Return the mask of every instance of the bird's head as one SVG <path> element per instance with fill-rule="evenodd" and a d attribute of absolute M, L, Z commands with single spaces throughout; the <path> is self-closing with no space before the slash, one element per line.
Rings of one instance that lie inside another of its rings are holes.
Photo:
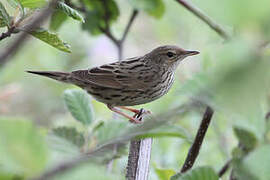
<path fill-rule="evenodd" d="M 149 61 L 150 59 L 153 63 L 153 61 L 158 64 L 162 65 L 166 65 L 170 66 L 172 65 L 176 65 L 185 58 L 189 56 L 196 55 L 200 53 L 197 51 L 185 50 L 179 47 L 170 45 L 164 45 L 166 46 L 161 46 L 153 50 L 149 53 L 145 55 Z"/>

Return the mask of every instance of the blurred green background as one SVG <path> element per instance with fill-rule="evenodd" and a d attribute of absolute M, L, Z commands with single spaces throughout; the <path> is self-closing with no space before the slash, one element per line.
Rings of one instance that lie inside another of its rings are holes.
<path fill-rule="evenodd" d="M 178 68 L 175 82 L 173 87 L 167 95 L 156 101 L 145 105 L 137 106 L 151 110 L 154 115 L 162 114 L 186 102 L 193 101 L 199 101 L 212 106 L 215 112 L 195 166 L 211 166 L 217 173 L 228 159 L 234 158 L 233 168 L 237 179 L 259 179 L 266 180 L 270 179 L 270 145 L 269 122 L 264 118 L 269 109 L 269 65 L 270 13 L 268 0 L 235 0 L 222 1 L 210 0 L 201 1 L 193 0 L 192 4 L 198 7 L 216 22 L 222 26 L 231 36 L 229 40 L 225 40 L 203 22 L 175 1 L 167 0 L 150 0 L 156 2 L 149 6 L 158 13 L 160 17 L 156 18 L 143 8 L 139 10 L 139 14 L 131 28 L 123 47 L 124 57 L 127 58 L 145 54 L 157 46 L 169 44 L 177 45 L 186 49 L 201 51 L 200 55 L 185 59 Z M 69 71 L 89 68 L 118 60 L 116 47 L 104 34 L 94 35 L 82 29 L 81 22 L 68 18 L 57 31 L 58 36 L 70 45 L 72 53 L 67 53 L 60 51 L 41 41 L 32 37 L 22 47 L 0 70 L 0 141 L 0 175 L 5 179 L 12 179 L 16 175 L 28 178 L 36 175 L 55 164 L 84 152 L 88 148 L 94 148 L 99 142 L 94 142 L 94 135 L 85 140 L 68 138 L 68 135 L 52 135 L 52 130 L 61 127 L 73 127 L 85 137 L 86 132 L 100 122 L 108 123 L 117 124 L 125 122 L 122 118 L 115 115 L 104 105 L 90 98 L 94 115 L 90 125 L 85 126 L 74 118 L 68 110 L 65 105 L 63 92 L 67 89 L 80 89 L 75 86 L 64 84 L 48 79 L 27 74 L 25 70 L 44 70 Z M 164 136 L 154 139 L 152 149 L 150 175 L 149 179 L 167 179 L 178 171 L 183 164 L 192 140 L 195 135 L 203 114 L 204 108 L 193 107 L 184 115 L 174 117 L 173 124 L 182 129 L 171 137 Z M 94 179 L 124 179 L 128 151 L 125 147 L 123 152 L 119 152 L 119 158 L 106 163 L 96 163 L 80 167 L 54 179 L 86 179 L 90 177 Z M 118 19 L 112 25 L 112 32 L 117 37 L 121 36 L 135 4 L 143 4 L 143 0 L 131 1 L 115 0 L 120 12 Z M 15 34 L 0 42 L 0 52 L 4 51 L 15 39 L 17 35 Z M 14 14 L 14 10 L 5 0 L 1 0 L 10 14 Z M 159 9 L 155 9 L 155 3 L 164 3 L 164 13 Z M 76 146 L 76 141 L 89 141 L 87 146 Z M 239 144 L 246 146 L 254 144 L 251 148 L 245 149 L 239 148 Z M 221 179 L 229 179 L 229 170 Z M 121 128 L 115 128 L 114 134 L 120 133 Z M 51 22 L 47 22 L 43 27 L 48 28 Z M 0 32 L 5 32 L 6 28 L 0 28 Z"/>

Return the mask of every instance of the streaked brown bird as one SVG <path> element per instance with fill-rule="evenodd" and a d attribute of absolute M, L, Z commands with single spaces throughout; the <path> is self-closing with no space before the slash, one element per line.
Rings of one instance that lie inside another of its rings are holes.
<path fill-rule="evenodd" d="M 27 71 L 27 72 L 44 76 L 63 82 L 77 85 L 85 90 L 97 100 L 107 105 L 109 109 L 127 118 L 134 123 L 140 123 L 140 119 L 137 118 L 143 111 L 124 106 L 131 106 L 143 104 L 156 100 L 167 93 L 171 87 L 174 81 L 174 75 L 177 67 L 182 60 L 188 56 L 199 54 L 199 51 L 188 51 L 176 46 L 168 45 L 165 46 L 161 46 L 142 56 L 131 58 L 113 63 L 104 65 L 86 70 L 79 70 L 68 73 L 64 72 L 46 71 Z M 119 110 L 118 108 L 127 110 L 136 114 L 132 117 Z"/>

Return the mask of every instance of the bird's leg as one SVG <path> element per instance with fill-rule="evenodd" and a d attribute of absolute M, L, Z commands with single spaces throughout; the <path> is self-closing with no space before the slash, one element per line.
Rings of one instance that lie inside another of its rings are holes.
<path fill-rule="evenodd" d="M 137 115 L 137 117 L 142 116 L 140 115 L 145 113 L 146 114 L 151 114 L 151 112 L 147 110 L 145 110 L 142 108 L 139 110 L 133 108 L 122 106 L 117 106 L 121 109 L 122 109 L 130 111 L 134 113 L 135 113 L 133 117 L 135 118 Z"/>
<path fill-rule="evenodd" d="M 123 106 L 117 106 L 121 109 L 122 109 L 130 111 L 136 114 L 139 114 L 140 112 L 141 111 L 136 109 Z"/>
<path fill-rule="evenodd" d="M 141 121 L 134 117 L 132 117 L 122 112 L 116 108 L 110 105 L 107 105 L 108 108 L 114 112 L 123 116 L 129 119 L 130 121 L 130 122 L 138 124 L 143 122 L 141 122 Z"/>

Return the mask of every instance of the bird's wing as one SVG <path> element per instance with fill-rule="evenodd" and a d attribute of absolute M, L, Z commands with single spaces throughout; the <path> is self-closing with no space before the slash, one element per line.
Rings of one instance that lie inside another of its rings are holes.
<path fill-rule="evenodd" d="M 127 70 L 131 66 L 127 66 L 126 62 L 128 62 L 127 61 L 123 62 L 118 62 L 97 67 L 87 70 L 72 71 L 72 77 L 83 82 L 95 85 L 102 87 L 113 88 L 118 89 L 122 89 L 124 88 L 132 90 L 140 90 L 144 89 L 147 85 L 148 83 L 143 81 L 143 78 L 138 78 L 138 73 L 135 71 L 132 72 Z M 135 60 L 133 57 L 132 61 Z"/>

